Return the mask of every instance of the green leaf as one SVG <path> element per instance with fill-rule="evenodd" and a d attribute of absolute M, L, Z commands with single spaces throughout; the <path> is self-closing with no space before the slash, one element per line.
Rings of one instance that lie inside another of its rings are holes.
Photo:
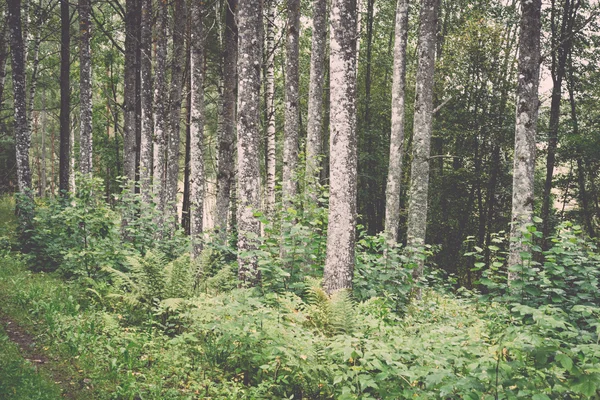
<path fill-rule="evenodd" d="M 556 359 L 566 371 L 571 371 L 573 367 L 573 362 L 571 358 L 565 354 L 563 353 L 558 353 L 555 357 Z"/>
<path fill-rule="evenodd" d="M 536 394 L 532 396 L 532 400 L 551 400 L 549 399 L 551 398 L 544 394 Z"/>

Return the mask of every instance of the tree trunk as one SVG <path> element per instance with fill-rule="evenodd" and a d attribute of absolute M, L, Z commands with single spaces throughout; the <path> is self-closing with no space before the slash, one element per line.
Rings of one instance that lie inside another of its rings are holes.
<path fill-rule="evenodd" d="M 330 191 L 326 262 L 324 269 L 324 289 L 330 294 L 338 290 L 351 289 L 355 258 L 356 201 L 357 189 L 357 151 L 356 128 L 356 67 L 357 9 L 355 0 L 332 0 L 330 15 L 330 88 L 331 94 L 330 125 L 331 129 L 330 142 Z"/>
<path fill-rule="evenodd" d="M 244 254 L 257 248 L 257 238 L 260 234 L 260 225 L 253 213 L 259 210 L 260 202 L 259 135 L 260 85 L 260 69 L 262 57 L 261 41 L 262 9 L 262 0 L 256 3 L 245 1 L 239 3 L 237 20 L 239 39 L 239 48 L 238 71 L 237 160 L 238 187 L 237 192 L 239 203 L 237 209 L 239 279 L 246 285 L 256 285 L 260 278 L 256 257 Z"/>
<path fill-rule="evenodd" d="M 535 139 L 537 124 L 539 102 L 538 97 L 540 54 L 541 0 L 521 0 L 521 8 L 522 12 L 519 45 L 517 100 L 513 177 L 512 204 L 509 261 L 508 284 L 521 276 L 515 271 L 515 267 L 522 264 L 520 252 L 527 252 L 531 249 L 523 240 L 523 235 L 526 231 L 527 225 L 532 223 L 534 199 L 535 147 L 536 143 Z"/>
<path fill-rule="evenodd" d="M 89 0 L 79 0 L 80 32 L 80 132 L 80 158 L 79 165 L 81 174 L 91 175 L 93 170 L 92 133 L 92 78 L 91 63 L 90 40 L 91 35 L 90 18 L 91 5 Z"/>
<path fill-rule="evenodd" d="M 306 189 L 315 203 L 317 199 L 317 193 L 311 186 L 318 178 L 320 167 L 320 158 L 322 154 L 323 100 L 323 93 L 326 51 L 327 27 L 327 0 L 313 0 L 313 19 L 310 75 L 308 109 L 307 134 L 306 145 L 306 168 L 305 173 Z"/>
<path fill-rule="evenodd" d="M 225 8 L 226 17 L 223 56 L 223 74 L 224 78 L 220 112 L 220 125 L 218 151 L 216 216 L 215 227 L 221 231 L 223 237 L 227 230 L 228 224 L 228 218 L 234 182 L 235 170 L 234 162 L 236 119 L 237 74 L 238 34 L 235 18 L 238 0 L 227 0 Z"/>
<path fill-rule="evenodd" d="M 3 40 L 0 40 L 0 109 L 2 109 L 4 88 L 5 88 L 6 76 L 6 66 L 9 54 L 8 45 L 10 38 L 10 31 L 8 28 L 8 24 L 4 24 L 0 33 L 0 38 Z"/>
<path fill-rule="evenodd" d="M 141 74 L 141 123 L 140 158 L 140 188 L 143 202 L 148 206 L 152 200 L 152 166 L 153 160 L 152 155 L 153 147 L 153 97 L 152 66 L 152 0 L 141 0 L 141 58 L 140 62 Z"/>
<path fill-rule="evenodd" d="M 127 185 L 132 191 L 135 183 L 136 173 L 136 160 L 138 148 L 136 128 L 136 48 L 138 44 L 136 34 L 137 30 L 135 24 L 136 20 L 137 0 L 126 0 L 125 31 L 125 50 L 124 73 L 124 101 L 123 105 L 124 115 L 124 124 L 123 173 L 127 180 Z"/>
<path fill-rule="evenodd" d="M 8 17 L 7 21 L 10 29 L 10 41 L 13 83 L 14 99 L 14 124 L 16 148 L 17 176 L 17 180 L 19 192 L 31 197 L 31 174 L 29 162 L 29 151 L 31 143 L 31 134 L 28 129 L 27 118 L 27 105 L 26 103 L 24 46 L 21 25 L 21 6 L 19 0 L 8 0 Z"/>
<path fill-rule="evenodd" d="M 395 30 L 394 61 L 392 84 L 392 105 L 389 167 L 388 172 L 386 192 L 385 230 L 388 240 L 394 242 L 398 242 L 398 236 L 400 217 L 400 201 L 404 147 L 404 128 L 405 120 L 404 116 L 406 76 L 406 53 L 408 33 L 408 22 L 409 0 L 398 0 L 397 5 Z"/>
<path fill-rule="evenodd" d="M 204 172 L 203 146 L 204 138 L 204 90 L 203 86 L 204 78 L 204 41 L 202 7 L 202 2 L 193 2 L 191 13 L 192 20 L 191 39 L 191 107 L 190 152 L 191 189 L 190 208 L 190 231 L 192 243 L 192 254 L 194 258 L 199 256 L 202 249 L 201 236 L 203 229 L 203 215 L 204 183 L 205 179 Z"/>
<path fill-rule="evenodd" d="M 170 111 L 169 120 L 170 126 L 168 138 L 167 152 L 166 185 L 166 194 L 165 213 L 166 221 L 173 220 L 173 225 L 169 230 L 175 229 L 177 222 L 177 199 L 179 176 L 180 140 L 181 114 L 183 79 L 183 70 L 182 66 L 185 59 L 185 48 L 186 12 L 184 0 L 175 0 L 174 7 L 173 48 L 173 55 L 171 67 L 170 98 Z"/>
<path fill-rule="evenodd" d="M 425 0 L 421 2 L 419 39 L 418 44 L 418 62 L 416 80 L 416 92 L 413 134 L 411 176 L 408 210 L 407 239 L 409 247 L 418 248 L 425 245 L 428 203 L 429 167 L 430 147 L 433 123 L 433 98 L 436 40 L 439 0 Z M 417 267 L 413 271 L 413 278 L 418 279 L 423 273 L 424 261 L 420 260 Z"/>
<path fill-rule="evenodd" d="M 39 195 L 43 198 L 46 194 L 47 182 L 47 175 L 46 152 L 46 136 L 47 120 L 46 103 L 46 99 L 45 90 L 43 90 L 41 94 L 41 125 L 40 129 L 41 133 L 41 155 L 40 178 L 40 191 Z"/>
<path fill-rule="evenodd" d="M 266 39 L 266 51 L 267 55 L 266 68 L 266 81 L 265 96 L 267 119 L 266 117 L 267 132 L 266 136 L 267 140 L 266 153 L 266 212 L 269 216 L 274 212 L 274 208 L 276 200 L 276 194 L 275 190 L 276 182 L 276 137 L 275 114 L 275 80 L 274 76 L 275 44 L 274 34 L 275 24 L 275 0 L 269 0 L 267 4 Z"/>
<path fill-rule="evenodd" d="M 300 0 L 287 0 L 287 14 L 286 69 L 285 86 L 286 84 L 285 103 L 284 146 L 283 153 L 282 199 L 287 202 L 297 194 L 297 180 L 294 175 L 297 173 L 298 161 L 299 119 L 299 41 L 300 19 Z"/>
<path fill-rule="evenodd" d="M 557 49 L 552 52 L 552 59 L 551 72 L 553 83 L 548 138 L 548 150 L 546 166 L 546 175 L 544 189 L 541 217 L 543 220 L 543 247 L 547 249 L 548 245 L 546 238 L 550 234 L 551 222 L 550 224 L 551 193 L 558 139 L 562 85 L 568 53 L 571 51 L 571 38 L 576 11 L 579 6 L 579 0 L 564 0 L 562 12 L 562 19 L 559 33 L 557 30 L 555 0 L 552 0 L 551 18 L 552 46 Z"/>
<path fill-rule="evenodd" d="M 166 78 L 167 60 L 167 5 L 166 1 L 159 1 L 158 4 L 156 38 L 156 58 L 154 102 L 154 138 L 153 169 L 153 188 L 159 214 L 164 213 L 165 203 L 166 177 L 166 152 L 167 130 L 167 107 L 166 94 L 168 90 Z"/>
<path fill-rule="evenodd" d="M 60 82 L 60 143 L 59 166 L 59 190 L 61 196 L 66 196 L 69 190 L 70 137 L 70 25 L 69 4 L 68 0 L 61 0 L 61 59 Z"/>

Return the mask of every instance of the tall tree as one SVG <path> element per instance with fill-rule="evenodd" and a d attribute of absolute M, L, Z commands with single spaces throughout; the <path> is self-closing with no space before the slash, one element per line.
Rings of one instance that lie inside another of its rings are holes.
<path fill-rule="evenodd" d="M 271 214 L 274 210 L 276 198 L 275 185 L 276 187 L 276 136 L 275 113 L 275 76 L 274 72 L 275 64 L 275 39 L 274 35 L 275 25 L 275 8 L 276 4 L 275 0 L 268 0 L 266 5 L 267 11 L 266 24 L 266 57 L 265 90 L 266 116 L 266 124 L 267 128 L 266 137 L 267 141 L 266 150 L 266 210 L 267 214 Z"/>
<path fill-rule="evenodd" d="M 192 22 L 191 31 L 191 103 L 190 150 L 191 195 L 190 200 L 191 224 L 190 231 L 192 238 L 192 257 L 198 257 L 202 249 L 200 238 L 202 232 L 204 189 L 204 162 L 203 158 L 204 126 L 204 67 L 203 58 L 204 48 L 202 2 L 196 1 L 192 2 L 191 11 Z"/>
<path fill-rule="evenodd" d="M 528 224 L 532 223 L 534 199 L 534 186 L 536 135 L 539 101 L 538 97 L 540 54 L 541 9 L 541 0 L 521 0 L 521 18 L 519 42 L 518 71 L 517 101 L 513 173 L 512 204 L 509 261 L 509 269 L 508 276 L 509 282 L 519 278 L 519 274 L 515 271 L 515 267 L 522 264 L 521 253 L 530 250 L 523 240 L 523 234 Z"/>
<path fill-rule="evenodd" d="M 80 172 L 83 174 L 91 174 L 93 169 L 92 147 L 92 77 L 91 62 L 90 39 L 91 35 L 90 16 L 91 9 L 90 0 L 79 0 L 78 8 L 80 21 L 80 162 Z"/>
<path fill-rule="evenodd" d="M 167 118 L 167 102 L 165 98 L 168 89 L 166 76 L 167 66 L 167 19 L 168 15 L 167 6 L 167 2 L 162 0 L 158 2 L 156 33 L 156 57 L 154 103 L 154 136 L 153 159 L 153 188 L 159 212 L 164 212 L 166 183 L 166 153 L 167 131 L 168 127 Z"/>
<path fill-rule="evenodd" d="M 285 100 L 285 117 L 284 132 L 282 197 L 285 202 L 295 196 L 297 192 L 297 182 L 293 175 L 297 172 L 298 160 L 299 120 L 300 115 L 299 110 L 299 42 L 300 20 L 300 0 L 287 0 L 287 21 L 285 87 L 286 85 Z"/>
<path fill-rule="evenodd" d="M 149 204 L 151 200 L 152 166 L 153 160 L 152 155 L 153 147 L 153 97 L 152 64 L 152 0 L 141 0 L 141 58 L 140 62 L 141 74 L 141 127 L 140 150 L 140 189 L 144 203 Z"/>
<path fill-rule="evenodd" d="M 174 5 L 173 48 L 173 55 L 171 65 L 170 100 L 169 121 L 170 127 L 168 135 L 167 158 L 166 179 L 165 214 L 167 220 L 171 219 L 175 221 L 173 227 L 177 225 L 176 219 L 177 209 L 177 199 L 179 176 L 180 140 L 181 113 L 184 72 L 182 66 L 184 65 L 185 55 L 186 9 L 186 4 L 184 0 L 175 0 Z"/>
<path fill-rule="evenodd" d="M 59 166 L 59 188 L 61 196 L 65 196 L 69 190 L 69 186 L 70 158 L 71 154 L 70 147 L 70 19 L 69 4 L 68 0 L 61 0 L 61 44 L 60 91 L 60 143 Z"/>
<path fill-rule="evenodd" d="M 311 183 L 318 177 L 320 158 L 322 151 L 323 99 L 323 88 L 324 84 L 327 29 L 327 0 L 313 0 L 313 18 L 310 75 L 308 106 L 307 132 L 306 147 L 306 168 L 305 172 L 306 186 L 315 201 L 317 193 L 313 190 L 310 190 Z"/>
<path fill-rule="evenodd" d="M 21 24 L 21 5 L 20 0 L 8 0 L 8 23 L 10 34 L 11 61 L 13 82 L 14 100 L 14 125 L 16 148 L 17 176 L 18 191 L 31 197 L 31 174 L 29 162 L 29 153 L 31 141 L 31 134 L 28 129 L 27 118 L 25 66 L 24 53 L 24 45 Z"/>
<path fill-rule="evenodd" d="M 246 285 L 256 285 L 260 278 L 256 257 L 246 253 L 256 249 L 256 240 L 260 233 L 260 225 L 253 213 L 259 209 L 260 203 L 259 134 L 260 85 L 260 75 L 262 55 L 261 42 L 262 10 L 262 1 L 258 0 L 257 3 L 246 1 L 239 2 L 237 19 L 239 52 L 238 64 L 237 165 L 238 184 L 237 188 L 238 202 L 237 211 L 239 279 Z"/>
<path fill-rule="evenodd" d="M 390 152 L 386 194 L 385 229 L 388 240 L 397 242 L 400 218 L 400 200 L 404 146 L 404 130 L 405 120 L 404 115 L 406 76 L 406 53 L 408 33 L 408 22 L 409 0 L 398 0 L 397 4 L 395 30 L 394 59 L 392 85 L 392 91 Z"/>
<path fill-rule="evenodd" d="M 129 185 L 134 185 L 136 177 L 136 162 L 138 147 L 136 125 L 136 77 L 137 73 L 136 62 L 136 51 L 139 46 L 137 39 L 136 13 L 138 9 L 138 2 L 141 0 L 126 0 L 125 29 L 125 42 L 124 81 L 124 100 L 123 104 L 124 116 L 124 126 L 123 130 L 124 140 L 123 158 L 124 174 L 127 179 Z"/>
<path fill-rule="evenodd" d="M 422 0 L 421 4 L 419 37 L 418 42 L 418 62 L 416 80 L 416 92 L 413 128 L 412 149 L 411 180 L 409 196 L 407 235 L 408 245 L 412 247 L 424 246 L 425 241 L 428 205 L 430 148 L 433 124 L 433 96 L 435 61 L 437 22 L 438 16 L 439 0 Z M 423 263 L 421 262 L 413 272 L 413 276 L 417 278 L 422 275 Z"/>
<path fill-rule="evenodd" d="M 351 289 L 355 258 L 355 243 L 357 176 L 356 104 L 356 51 L 357 29 L 357 7 L 356 0 L 333 0 L 331 4 L 330 19 L 330 93 L 331 98 L 330 115 L 330 190 L 326 261 L 324 269 L 324 288 L 329 293 L 345 289 Z"/>
<path fill-rule="evenodd" d="M 238 0 L 227 0 L 225 7 L 225 27 L 223 51 L 222 68 L 224 78 L 220 104 L 220 117 L 218 144 L 217 188 L 216 225 L 221 232 L 226 232 L 228 224 L 228 218 L 234 182 L 235 170 L 234 160 L 235 146 L 236 114 L 237 71 L 238 37 L 238 30 L 235 18 L 238 5 Z"/>
<path fill-rule="evenodd" d="M 552 46 L 550 70 L 553 84 L 551 99 L 550 115 L 548 137 L 548 150 L 546 164 L 546 176 L 542 201 L 541 217 L 543 221 L 543 235 L 545 239 L 550 233 L 550 227 L 551 191 L 553 184 L 554 169 L 556 161 L 556 153 L 558 142 L 558 134 L 562 93 L 562 85 L 565 74 L 567 58 L 571 50 L 572 34 L 576 15 L 580 4 L 580 0 L 563 0 L 561 12 L 557 9 L 556 0 L 552 0 L 551 9 L 551 42 Z"/>

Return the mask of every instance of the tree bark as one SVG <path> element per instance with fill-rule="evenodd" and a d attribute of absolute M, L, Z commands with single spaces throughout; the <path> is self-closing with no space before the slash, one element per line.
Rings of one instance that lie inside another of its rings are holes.
<path fill-rule="evenodd" d="M 152 168 L 153 160 L 152 155 L 153 147 L 153 97 L 152 66 L 152 0 L 141 0 L 141 7 L 142 11 L 141 18 L 141 58 L 140 62 L 141 74 L 141 123 L 140 158 L 140 188 L 142 196 L 142 201 L 148 206 L 152 200 Z"/>
<path fill-rule="evenodd" d="M 285 100 L 285 117 L 284 132 L 282 197 L 283 201 L 288 201 L 297 194 L 297 179 L 293 176 L 297 173 L 298 161 L 299 118 L 299 53 L 300 9 L 300 0 L 287 0 L 287 18 L 286 53 L 286 70 L 285 83 L 286 87 Z"/>
<path fill-rule="evenodd" d="M 173 56 L 171 65 L 170 100 L 170 106 L 169 119 L 170 127 L 168 137 L 167 153 L 165 211 L 166 221 L 173 220 L 174 222 L 171 230 L 177 226 L 177 199 L 179 176 L 180 140 L 181 114 L 183 79 L 183 70 L 182 66 L 185 59 L 185 49 L 186 9 L 184 0 L 175 0 L 174 7 L 173 48 Z"/>
<path fill-rule="evenodd" d="M 409 0 L 398 0 L 396 13 L 393 74 L 392 81 L 392 105 L 389 167 L 388 172 L 386 192 L 385 230 L 388 240 L 394 243 L 398 241 L 398 235 L 400 219 L 400 199 L 404 150 L 404 126 L 405 122 L 404 113 L 406 77 L 406 53 L 408 33 L 408 22 Z"/>
<path fill-rule="evenodd" d="M 79 165 L 81 174 L 91 175 L 93 170 L 92 133 L 92 87 L 91 53 L 90 44 L 91 33 L 90 18 L 91 6 L 89 0 L 79 0 L 80 35 L 80 158 Z"/>
<path fill-rule="evenodd" d="M 193 21 L 191 29 L 191 112 L 190 147 L 191 196 L 190 201 L 190 231 L 192 243 L 192 254 L 194 258 L 199 256 L 202 249 L 201 236 L 203 229 L 203 218 L 204 182 L 205 181 L 204 170 L 203 148 L 204 136 L 204 89 L 203 85 L 204 79 L 204 50 L 202 2 L 192 2 L 191 16 Z"/>
<path fill-rule="evenodd" d="M 166 152 L 167 130 L 167 102 L 165 98 L 168 90 L 166 78 L 167 60 L 167 5 L 166 0 L 160 0 L 158 3 L 156 36 L 156 58 L 154 102 L 154 136 L 153 169 L 153 188 L 159 214 L 164 213 L 165 201 L 166 179 Z"/>
<path fill-rule="evenodd" d="M 29 162 L 29 151 L 31 143 L 31 134 L 28 129 L 27 118 L 27 105 L 26 103 L 24 46 L 21 25 L 21 6 L 19 0 L 8 0 L 8 24 L 10 32 L 10 41 L 14 98 L 14 126 L 16 149 L 17 175 L 17 180 L 19 192 L 31 197 L 31 174 Z"/>
<path fill-rule="evenodd" d="M 306 143 L 306 168 L 305 173 L 306 189 L 314 202 L 317 200 L 317 193 L 311 185 L 317 181 L 320 168 L 320 158 L 322 154 L 323 102 L 323 93 L 326 51 L 327 25 L 327 0 L 313 0 L 313 17 L 311 59 L 308 107 L 307 136 Z"/>
<path fill-rule="evenodd" d="M 47 167 L 46 158 L 47 158 L 46 143 L 47 113 L 46 108 L 46 95 L 44 89 L 41 94 L 41 124 L 40 128 L 41 134 L 41 154 L 40 177 L 40 191 L 39 195 L 43 198 L 46 194 L 47 184 Z"/>
<path fill-rule="evenodd" d="M 257 248 L 257 238 L 260 234 L 260 224 L 254 214 L 260 208 L 259 128 L 260 90 L 260 75 L 262 55 L 261 43 L 262 7 L 262 0 L 256 2 L 240 1 L 238 8 L 238 16 L 237 21 L 239 38 L 238 81 L 237 148 L 237 170 L 238 178 L 237 193 L 239 201 L 237 211 L 239 280 L 244 284 L 252 286 L 257 284 L 260 279 L 260 272 L 258 268 L 256 256 L 245 254 Z"/>
<path fill-rule="evenodd" d="M 328 224 L 326 260 L 324 270 L 324 289 L 330 294 L 336 291 L 347 289 L 351 290 L 355 258 L 356 199 L 357 191 L 357 151 L 356 128 L 356 68 L 357 8 L 355 0 L 332 0 L 330 14 L 330 92 L 331 90 L 330 181 L 329 220 Z"/>
<path fill-rule="evenodd" d="M 220 110 L 220 125 L 218 150 L 216 218 L 215 225 L 224 238 L 228 225 L 228 218 L 232 195 L 232 191 L 234 183 L 235 169 L 234 161 L 236 128 L 236 104 L 237 88 L 238 30 L 235 18 L 238 0 L 227 0 L 225 8 L 226 15 L 223 56 L 223 73 L 224 79 Z"/>
<path fill-rule="evenodd" d="M 137 39 L 136 18 L 137 2 L 140 0 L 126 0 L 125 31 L 125 50 L 124 73 L 124 101 L 123 105 L 124 115 L 123 171 L 124 175 L 127 180 L 127 185 L 132 191 L 134 186 L 136 177 L 136 160 L 138 149 L 136 126 L 136 48 L 138 44 Z"/>
<path fill-rule="evenodd" d="M 540 53 L 541 5 L 541 0 L 521 0 L 521 8 L 522 12 L 519 42 L 517 102 L 515 133 L 515 141 L 513 175 L 512 204 L 509 260 L 508 264 L 509 268 L 508 277 L 509 284 L 521 276 L 513 269 L 522 263 L 520 252 L 527 252 L 531 249 L 523 240 L 523 235 L 526 231 L 527 225 L 532 223 L 534 199 L 535 147 L 535 139 L 537 124 L 539 102 L 538 97 Z"/>
<path fill-rule="evenodd" d="M 274 76 L 275 46 L 274 32 L 275 28 L 275 0 L 269 0 L 267 4 L 266 39 L 266 51 L 267 55 L 266 68 L 266 86 L 265 91 L 266 111 L 267 115 L 266 122 L 267 127 L 266 166 L 266 211 L 267 215 L 271 215 L 274 211 L 276 196 L 275 188 L 276 184 L 276 137 L 275 114 L 275 80 Z"/>
<path fill-rule="evenodd" d="M 59 190 L 61 196 L 66 196 L 69 191 L 69 187 L 70 157 L 71 153 L 70 148 L 70 25 L 69 4 L 68 0 L 61 0 L 61 56 L 60 79 L 60 143 L 59 166 Z"/>
<path fill-rule="evenodd" d="M 2 106 L 4 98 L 3 95 L 5 86 L 6 78 L 6 67 L 9 53 L 8 46 L 7 46 L 10 40 L 10 31 L 8 28 L 8 24 L 4 24 L 0 33 L 0 38 L 3 40 L 0 40 L 0 110 Z"/>
<path fill-rule="evenodd" d="M 416 92 L 413 134 L 411 174 L 411 179 L 409 195 L 407 234 L 408 246 L 414 248 L 422 247 L 425 243 L 428 206 L 429 167 L 430 148 L 433 124 L 433 98 L 436 40 L 439 0 L 425 0 L 421 2 L 419 39 L 418 44 L 418 62 L 416 80 Z M 413 272 L 413 276 L 416 280 L 422 275 L 424 263 L 421 259 Z"/>

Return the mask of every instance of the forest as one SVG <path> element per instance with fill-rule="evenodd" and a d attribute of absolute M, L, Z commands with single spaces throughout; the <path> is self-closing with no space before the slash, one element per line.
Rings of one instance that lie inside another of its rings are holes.
<path fill-rule="evenodd" d="M 600 399 L 600 84 L 600 4 L 593 0 L 1 0 L 0 5 L 0 399 Z"/>

